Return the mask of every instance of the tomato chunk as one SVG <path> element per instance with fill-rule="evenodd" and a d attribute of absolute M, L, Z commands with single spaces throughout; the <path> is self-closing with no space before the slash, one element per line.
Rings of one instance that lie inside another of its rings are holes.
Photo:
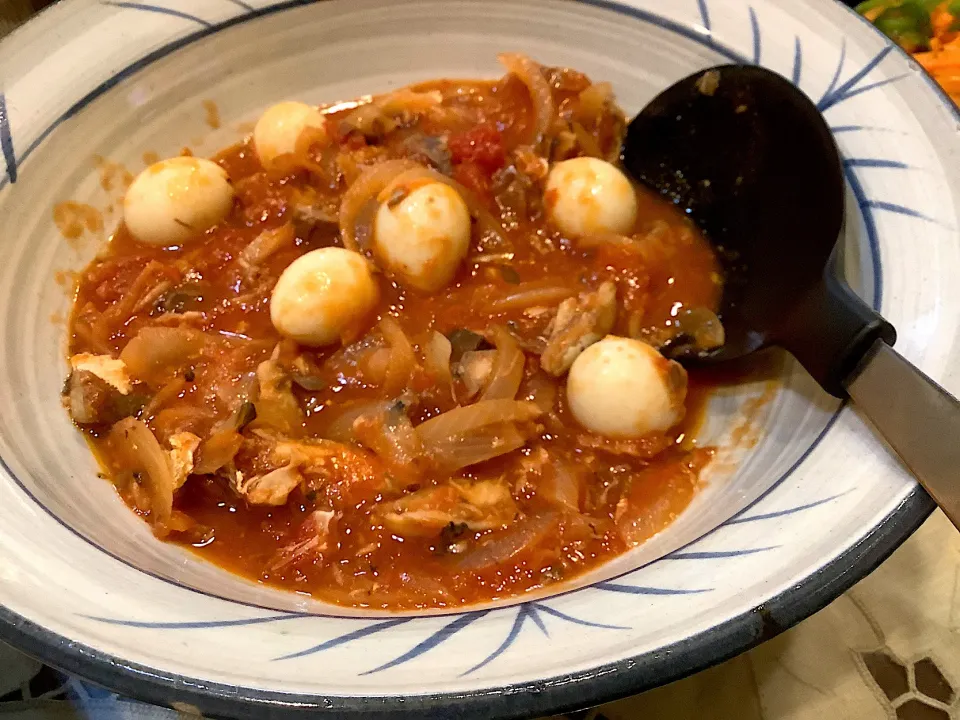
<path fill-rule="evenodd" d="M 454 164 L 467 163 L 472 163 L 489 176 L 505 164 L 505 152 L 500 131 L 493 124 L 481 124 L 464 133 L 458 133 L 451 135 L 448 141 L 448 146 Z"/>

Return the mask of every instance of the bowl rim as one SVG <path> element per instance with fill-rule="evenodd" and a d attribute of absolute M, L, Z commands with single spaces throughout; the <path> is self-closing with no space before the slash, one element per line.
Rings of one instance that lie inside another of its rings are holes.
<path fill-rule="evenodd" d="M 0 604 L 0 638 L 43 662 L 133 698 L 159 705 L 194 704 L 206 714 L 260 718 L 299 716 L 304 712 L 323 712 L 346 718 L 401 717 L 447 718 L 525 717 L 591 706 L 628 696 L 680 679 L 733 657 L 773 638 L 824 607 L 875 569 L 926 520 L 937 506 L 923 489 L 916 485 L 900 503 L 850 548 L 793 586 L 748 611 L 673 644 L 591 669 L 529 682 L 471 691 L 402 696 L 321 696 L 253 689 L 217 683 L 157 670 L 93 648 L 46 629 Z M 118 71 L 77 102 L 38 136 L 27 152 L 39 145 L 60 123 L 121 80 L 178 49 L 235 24 L 311 3 L 317 0 L 284 0 L 214 24 L 171 41 Z M 615 0 L 568 0 L 650 19 L 645 12 Z M 925 70 L 918 74 L 960 122 L 960 110 Z M 832 0 L 906 58 L 907 54 L 864 18 L 838 0 Z M 687 37 L 704 41 L 685 26 L 654 17 Z M 59 0 L 30 19 L 46 18 L 66 4 Z M 16 29 L 6 40 L 17 37 Z"/>

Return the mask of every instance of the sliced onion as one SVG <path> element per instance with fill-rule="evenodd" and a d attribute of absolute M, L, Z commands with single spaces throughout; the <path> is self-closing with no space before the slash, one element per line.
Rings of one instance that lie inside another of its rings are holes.
<path fill-rule="evenodd" d="M 466 571 L 475 571 L 487 569 L 505 562 L 522 552 L 534 547 L 542 542 L 557 528 L 560 518 L 559 513 L 547 512 L 520 520 L 505 531 L 495 534 L 475 548 L 467 551 L 457 562 L 458 569 Z"/>
<path fill-rule="evenodd" d="M 410 88 L 401 88 L 374 100 L 377 105 L 386 113 L 393 115 L 405 113 L 422 114 L 435 108 L 443 102 L 443 94 L 438 90 L 422 92 L 416 91 Z"/>
<path fill-rule="evenodd" d="M 453 472 L 469 466 L 481 463 L 514 451 L 522 447 L 530 437 L 531 431 L 522 431 L 515 423 L 503 422 L 488 425 L 466 434 L 449 436 L 435 443 L 424 444 L 425 450 L 438 468 L 447 472 Z"/>
<path fill-rule="evenodd" d="M 395 178 L 403 172 L 419 167 L 413 160 L 393 159 L 365 169 L 355 182 L 344 192 L 340 206 L 339 221 L 342 241 L 345 248 L 356 251 L 362 250 L 357 242 L 356 229 L 357 220 L 366 205 L 375 199 L 380 192 Z"/>
<path fill-rule="evenodd" d="M 419 115 L 439 107 L 443 100 L 443 95 L 438 91 L 419 92 L 409 88 L 402 88 L 395 91 L 373 99 L 369 102 L 359 104 L 340 120 L 341 135 L 345 135 L 351 131 L 358 131 L 366 137 L 374 138 L 381 137 L 395 129 L 397 124 L 392 117 L 406 114 Z"/>
<path fill-rule="evenodd" d="M 676 512 L 674 501 L 678 494 L 679 483 L 675 484 L 674 492 L 651 495 L 650 491 L 644 492 L 644 486 L 649 480 L 649 474 L 642 471 L 632 477 L 616 506 L 615 517 L 616 528 L 624 542 L 630 546 L 636 546 L 653 536 L 674 519 Z M 687 489 L 687 495 L 692 494 L 692 489 Z"/>
<path fill-rule="evenodd" d="M 676 442 L 673 436 L 660 432 L 654 432 L 637 439 L 614 439 L 587 432 L 577 433 L 577 443 L 585 449 L 598 450 L 615 455 L 629 456 L 641 460 L 648 460 L 658 455 Z"/>
<path fill-rule="evenodd" d="M 383 383 L 383 391 L 390 396 L 399 395 L 408 385 L 416 369 L 417 361 L 413 346 L 401 327 L 394 319 L 385 316 L 379 323 L 380 330 L 390 349 L 390 356 Z"/>
<path fill-rule="evenodd" d="M 360 368 L 363 373 L 364 379 L 373 384 L 378 385 L 384 384 L 392 355 L 390 348 L 378 348 L 367 355 L 360 363 Z"/>
<path fill-rule="evenodd" d="M 405 412 L 402 403 L 393 403 L 390 407 L 374 415 L 362 415 L 355 420 L 352 431 L 358 441 L 376 454 L 383 462 L 386 468 L 397 478 L 409 483 L 419 477 L 423 451 L 423 447 L 420 439 Z"/>
<path fill-rule="evenodd" d="M 368 138 L 380 138 L 397 128 L 397 124 L 377 103 L 367 103 L 357 107 L 341 119 L 339 131 L 341 136 L 346 136 L 352 131 L 356 131 Z"/>
<path fill-rule="evenodd" d="M 607 82 L 598 82 L 591 85 L 579 93 L 579 115 L 583 118 L 589 117 L 598 121 L 607 108 L 609 103 L 613 100 L 613 91 L 611 83 Z"/>
<path fill-rule="evenodd" d="M 355 378 L 363 374 L 363 379 L 367 381 L 368 364 L 372 356 L 380 350 L 384 349 L 382 339 L 374 333 L 372 333 L 353 343 L 338 350 L 324 360 L 321 366 L 321 374 L 327 377 L 343 376 L 347 378 Z M 382 372 L 385 372 L 386 365 L 384 361 L 380 379 L 382 381 Z"/>
<path fill-rule="evenodd" d="M 233 410 L 256 397 L 258 386 L 255 370 L 247 370 L 247 362 L 256 360 L 256 354 L 240 351 L 235 351 L 226 355 L 220 355 L 217 364 L 212 367 L 208 366 L 203 375 L 202 380 L 208 397 L 217 401 L 217 406 L 225 412 Z"/>
<path fill-rule="evenodd" d="M 664 236 L 671 232 L 669 226 L 657 220 L 648 232 L 639 237 L 634 237 L 605 232 L 594 233 L 583 236 L 577 240 L 577 244 L 580 249 L 594 249 L 613 248 L 625 250 L 638 256 L 645 265 L 657 265 L 665 261 L 668 250 L 668 243 Z"/>
<path fill-rule="evenodd" d="M 243 443 L 243 439 L 238 431 L 231 429 L 226 429 L 214 433 L 202 443 L 198 450 L 198 459 L 194 469 L 194 474 L 211 474 L 216 472 L 233 460 Z"/>
<path fill-rule="evenodd" d="M 295 238 L 293 223 L 288 222 L 277 228 L 263 231 L 241 251 L 238 257 L 238 262 L 245 268 L 249 269 L 258 267 L 271 256 L 285 247 L 293 245 Z"/>
<path fill-rule="evenodd" d="M 149 520 L 159 532 L 165 534 L 172 514 L 175 479 L 167 456 L 154 435 L 142 421 L 132 418 L 124 418 L 112 427 L 107 439 L 108 444 L 113 451 L 113 457 L 120 459 L 122 465 L 121 470 L 127 470 L 138 473 L 141 487 L 146 489 L 149 500 Z"/>
<path fill-rule="evenodd" d="M 323 432 L 323 436 L 328 439 L 343 443 L 356 443 L 357 439 L 354 433 L 354 424 L 357 419 L 363 416 L 375 416 L 387 410 L 395 402 L 391 400 L 376 400 L 374 401 L 355 401 L 342 406 Z M 326 410 L 324 416 L 328 415 Z"/>
<path fill-rule="evenodd" d="M 527 86 L 532 100 L 535 120 L 534 125 L 535 131 L 533 143 L 538 146 L 548 134 L 556 117 L 556 107 L 551 89 L 546 79 L 541 72 L 541 66 L 525 55 L 517 53 L 500 53 L 498 59 L 508 72 L 513 73 Z"/>
<path fill-rule="evenodd" d="M 159 390 L 142 409 L 141 416 L 148 419 L 152 417 L 170 401 L 177 397 L 183 391 L 187 384 L 183 376 L 177 375 Z"/>
<path fill-rule="evenodd" d="M 464 389 L 463 399 L 470 400 L 487 384 L 492 373 L 495 361 L 498 354 L 496 350 L 475 350 L 464 352 L 460 360 L 458 374 Z"/>
<path fill-rule="evenodd" d="M 400 574 L 400 579 L 402 583 L 402 592 L 413 596 L 425 605 L 436 605 L 438 600 L 453 604 L 455 597 L 440 579 L 428 575 L 429 570 L 417 567 L 413 572 Z M 395 601 L 395 595 L 385 593 L 383 601 L 389 603 Z"/>
<path fill-rule="evenodd" d="M 179 404 L 159 411 L 150 422 L 159 437 L 169 437 L 180 432 L 191 432 L 202 437 L 207 433 L 213 422 L 215 415 L 209 408 L 184 404 Z"/>
<path fill-rule="evenodd" d="M 639 252 L 641 249 L 640 243 L 635 239 L 631 237 L 610 232 L 595 232 L 580 237 L 577 242 L 578 247 L 582 248 L 598 248 L 604 246 L 610 246 L 621 247 Z"/>
<path fill-rule="evenodd" d="M 287 434 L 295 434 L 303 425 L 304 415 L 292 390 L 292 380 L 280 365 L 275 351 L 274 356 L 258 365 L 256 373 L 259 389 L 259 393 L 255 402 L 256 416 L 250 426 L 261 428 L 271 428 Z"/>
<path fill-rule="evenodd" d="M 445 389 L 449 388 L 452 395 L 453 379 L 451 368 L 452 344 L 448 338 L 439 332 L 433 331 L 424 346 L 425 367 L 437 384 Z"/>
<path fill-rule="evenodd" d="M 536 484 L 537 495 L 558 506 L 579 513 L 585 474 L 583 470 L 563 460 L 554 459 L 543 468 L 541 477 Z"/>
<path fill-rule="evenodd" d="M 571 127 L 583 155 L 598 158 L 604 158 L 604 154 L 597 141 L 579 122 L 573 121 Z"/>
<path fill-rule="evenodd" d="M 325 128 L 308 126 L 301 131 L 297 139 L 291 159 L 294 167 L 301 167 L 320 176 L 329 181 L 335 178 L 334 161 L 337 149 L 330 141 L 330 136 Z M 322 153 L 325 164 L 321 165 L 315 161 L 311 152 L 317 144 L 324 146 Z"/>
<path fill-rule="evenodd" d="M 501 326 L 497 326 L 494 330 L 494 338 L 497 349 L 490 379 L 479 399 L 481 401 L 505 399 L 514 399 L 521 383 L 523 376 L 525 357 L 514 338 Z"/>
<path fill-rule="evenodd" d="M 577 294 L 576 289 L 552 285 L 544 285 L 540 283 L 528 283 L 519 286 L 510 293 L 491 302 L 488 307 L 493 312 L 497 313 L 523 309 L 536 306 L 551 306 Z"/>
<path fill-rule="evenodd" d="M 529 378 L 521 390 L 521 399 L 532 402 L 538 406 L 543 413 L 550 413 L 555 409 L 558 392 L 557 382 L 542 371 L 538 371 Z"/>
<path fill-rule="evenodd" d="M 541 410 L 534 403 L 512 400 L 489 400 L 453 409 L 428 420 L 417 427 L 417 432 L 426 449 L 459 436 L 465 436 L 483 427 L 497 423 L 528 422 L 541 415 Z"/>
<path fill-rule="evenodd" d="M 159 384 L 168 377 L 171 372 L 187 365 L 189 361 L 199 356 L 204 349 L 207 339 L 204 333 L 195 329 L 180 327 L 144 327 L 127 344 L 120 355 L 129 372 L 138 379 L 151 384 Z"/>

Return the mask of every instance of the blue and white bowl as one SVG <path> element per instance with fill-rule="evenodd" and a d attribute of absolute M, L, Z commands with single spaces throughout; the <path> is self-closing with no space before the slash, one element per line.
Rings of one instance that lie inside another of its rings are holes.
<path fill-rule="evenodd" d="M 828 0 L 528 0 L 329 0 L 321 2 L 254 0 L 64 0 L 0 43 L 0 329 L 0 637 L 70 672 L 157 704 L 198 707 L 203 713 L 275 718 L 315 710 L 346 718 L 373 711 L 380 716 L 453 717 L 524 716 L 591 704 L 666 682 L 746 649 L 817 610 L 876 566 L 924 520 L 933 504 L 853 410 L 830 400 L 789 360 L 775 369 L 776 383 L 754 382 L 716 396 L 702 440 L 724 447 L 694 502 L 671 527 L 639 548 L 558 593 L 451 614 L 404 616 L 351 612 L 248 582 L 200 561 L 179 547 L 158 542 L 97 475 L 89 449 L 58 403 L 69 298 L 55 278 L 88 262 L 117 220 L 117 168 L 140 169 L 144 151 L 173 155 L 185 143 L 202 155 L 237 140 L 263 107 L 287 97 L 325 103 L 436 76 L 496 76 L 496 52 L 514 49 L 612 81 L 626 111 L 635 111 L 665 85 L 699 68 L 728 61 L 760 63 L 790 78 L 819 103 L 845 156 L 848 184 L 846 271 L 852 283 L 900 329 L 899 351 L 954 392 L 960 391 L 960 243 L 958 237 L 960 126 L 955 110 L 918 67 L 851 11 Z M 67 243 L 54 227 L 52 207 L 69 199 L 104 211 L 107 227 Z M 204 100 L 215 101 L 223 124 L 214 132 L 205 122 Z"/>

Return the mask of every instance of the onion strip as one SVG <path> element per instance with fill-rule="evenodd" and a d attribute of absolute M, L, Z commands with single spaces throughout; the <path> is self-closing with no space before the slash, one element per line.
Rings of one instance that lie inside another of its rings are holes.
<path fill-rule="evenodd" d="M 416 481 L 419 475 L 419 463 L 423 454 L 422 444 L 403 408 L 402 404 L 396 403 L 374 415 L 360 415 L 353 424 L 353 434 L 358 441 L 377 455 L 383 462 L 386 468 L 394 477 L 408 484 Z"/>
<path fill-rule="evenodd" d="M 241 266 L 248 269 L 257 267 L 278 251 L 288 246 L 293 246 L 295 239 L 294 227 L 290 221 L 280 227 L 260 232 L 254 240 L 241 250 L 238 256 L 238 261 Z"/>
<path fill-rule="evenodd" d="M 133 470 L 135 474 L 135 481 L 146 489 L 150 503 L 149 517 L 151 522 L 158 531 L 165 533 L 173 511 L 173 499 L 175 480 L 168 458 L 153 433 L 142 421 L 128 417 L 118 422 L 112 427 L 108 437 L 108 443 L 123 461 L 125 468 Z"/>
<path fill-rule="evenodd" d="M 466 435 L 488 425 L 507 422 L 526 422 L 534 419 L 542 413 L 540 409 L 535 403 L 503 399 L 483 401 L 451 410 L 428 420 L 418 426 L 417 431 L 425 447 L 438 444 L 452 437 Z"/>
<path fill-rule="evenodd" d="M 395 396 L 401 393 L 408 385 L 416 369 L 417 361 L 413 346 L 401 327 L 396 321 L 388 317 L 384 317 L 379 324 L 380 330 L 390 347 L 390 355 L 383 384 L 384 392 L 389 396 Z"/>
<path fill-rule="evenodd" d="M 194 468 L 193 472 L 198 475 L 214 473 L 232 461 L 242 445 L 244 438 L 234 429 L 225 429 L 215 432 L 201 444 L 198 450 L 198 459 Z"/>
<path fill-rule="evenodd" d="M 556 107 L 551 88 L 541 71 L 541 66 L 525 55 L 517 53 L 500 53 L 497 58 L 507 71 L 517 76 L 529 90 L 533 104 L 535 121 L 534 125 L 535 131 L 532 143 L 536 146 L 541 146 L 556 118 Z"/>
<path fill-rule="evenodd" d="M 525 357 L 514 338 L 501 326 L 497 326 L 494 330 L 494 335 L 497 351 L 490 379 L 480 397 L 479 402 L 493 400 L 514 399 L 521 383 L 523 376 Z"/>
<path fill-rule="evenodd" d="M 356 401 L 343 406 L 340 413 L 331 421 L 322 434 L 323 438 L 343 443 L 358 443 L 354 430 L 354 424 L 360 418 L 366 416 L 374 417 L 386 411 L 396 401 L 390 400 L 377 400 L 373 401 Z"/>
<path fill-rule="evenodd" d="M 584 155 L 597 158 L 603 159 L 604 155 L 596 139 L 577 121 L 571 122 L 571 128 Z"/>
<path fill-rule="evenodd" d="M 452 398 L 453 386 L 453 377 L 451 369 L 452 345 L 449 339 L 438 331 L 432 331 L 423 349 L 426 369 L 434 379 L 438 386 L 449 389 Z"/>
<path fill-rule="evenodd" d="M 523 446 L 528 441 L 528 433 L 520 430 L 515 423 L 507 422 L 500 422 L 484 426 L 467 434 L 450 436 L 425 448 L 438 469 L 451 473 L 471 465 L 477 464 L 514 451 Z"/>
<path fill-rule="evenodd" d="M 519 521 L 505 532 L 494 534 L 491 538 L 472 550 L 467 552 L 457 564 L 459 570 L 478 571 L 498 565 L 543 541 L 558 525 L 560 518 L 559 514 L 553 511 Z"/>
<path fill-rule="evenodd" d="M 472 350 L 464 353 L 458 364 L 458 376 L 462 383 L 465 391 L 464 399 L 469 400 L 478 394 L 489 381 L 497 354 L 497 350 Z"/>
<path fill-rule="evenodd" d="M 205 334 L 198 330 L 180 327 L 143 327 L 126 345 L 120 355 L 131 375 L 145 382 L 161 384 L 171 371 L 182 367 L 200 355 L 207 341 Z"/>
<path fill-rule="evenodd" d="M 556 286 L 546 286 L 532 283 L 519 286 L 515 291 L 493 301 L 489 305 L 490 310 L 497 313 L 523 309 L 535 306 L 551 306 L 577 294 L 576 290 L 568 287 Z"/>
<path fill-rule="evenodd" d="M 582 249 L 591 248 L 597 248 L 609 245 L 610 246 L 620 247 L 640 252 L 640 243 L 635 239 L 631 237 L 610 232 L 595 232 L 580 237 L 577 241 L 578 247 Z"/>
<path fill-rule="evenodd" d="M 598 122 L 605 109 L 613 100 L 613 91 L 611 83 L 607 82 L 598 82 L 591 85 L 579 93 L 579 114 L 581 118 L 591 118 L 595 123 Z"/>

